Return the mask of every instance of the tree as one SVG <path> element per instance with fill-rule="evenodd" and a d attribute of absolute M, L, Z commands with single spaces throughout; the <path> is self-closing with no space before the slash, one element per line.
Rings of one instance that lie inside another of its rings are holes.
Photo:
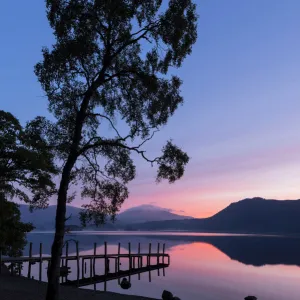
<path fill-rule="evenodd" d="M 15 197 L 36 207 L 45 207 L 49 198 L 55 193 L 55 185 L 52 180 L 52 175 L 58 173 L 53 162 L 54 158 L 54 154 L 48 146 L 45 131 L 44 123 L 46 122 L 44 118 L 38 117 L 27 124 L 24 129 L 19 122 L 11 113 L 0 110 L 0 193 L 6 198 L 11 197 Z"/>
<path fill-rule="evenodd" d="M 43 118 L 39 117 L 28 123 L 24 129 L 16 118 L 10 113 L 0 110 L 0 229 L 0 247 L 3 253 L 7 255 L 16 256 L 21 255 L 26 242 L 26 233 L 33 229 L 32 225 L 28 223 L 22 223 L 20 220 L 20 212 L 17 204 L 7 201 L 12 198 L 17 198 L 24 201 L 34 207 L 45 207 L 49 198 L 55 193 L 55 185 L 52 181 L 52 175 L 58 173 L 53 162 L 54 155 L 48 147 L 43 125 L 45 121 Z"/>
<path fill-rule="evenodd" d="M 49 137 L 62 163 L 62 172 L 58 192 L 56 218 L 56 230 L 51 252 L 51 261 L 48 280 L 47 299 L 58 299 L 60 257 L 62 250 L 65 226 L 66 203 L 73 198 L 74 194 L 69 195 L 68 191 L 71 184 L 79 182 L 83 183 L 82 196 L 92 199 L 90 204 L 86 205 L 82 218 L 84 222 L 94 221 L 98 224 L 104 221 L 106 215 L 115 216 L 121 205 L 128 196 L 127 183 L 134 179 L 136 169 L 131 154 L 136 153 L 150 163 L 158 166 L 157 181 L 167 179 L 171 184 L 182 176 L 189 159 L 188 155 L 170 141 L 163 147 L 161 155 L 150 159 L 143 147 L 168 120 L 183 102 L 180 92 L 181 81 L 177 76 L 168 74 L 170 70 L 180 67 L 185 57 L 190 54 L 197 37 L 196 26 L 197 19 L 195 4 L 190 0 L 169 0 L 167 6 L 162 5 L 162 0 L 46 0 L 47 16 L 56 40 L 55 44 L 49 49 L 43 48 L 43 60 L 35 66 L 35 72 L 49 101 L 49 109 L 57 120 L 53 123 L 48 125 Z M 108 135 L 105 129 L 108 124 L 113 131 L 113 136 Z"/>
<path fill-rule="evenodd" d="M 0 239 L 1 243 L 0 247 L 3 255 L 14 256 L 21 256 L 23 252 L 22 251 L 27 243 L 26 238 L 26 234 L 34 229 L 31 223 L 25 223 L 21 222 L 21 217 L 19 207 L 16 203 L 10 202 L 5 199 L 4 194 L 0 194 L 0 229 L 1 227 L 0 235 Z"/>

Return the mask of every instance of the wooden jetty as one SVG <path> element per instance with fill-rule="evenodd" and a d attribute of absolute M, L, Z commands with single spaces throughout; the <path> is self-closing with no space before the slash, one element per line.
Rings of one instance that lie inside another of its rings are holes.
<path fill-rule="evenodd" d="M 119 242 L 117 253 L 109 254 L 107 252 L 107 242 L 104 243 L 104 253 L 100 254 L 97 254 L 97 245 L 95 242 L 94 245 L 93 254 L 85 255 L 80 255 L 79 250 L 79 242 L 75 240 L 76 250 L 75 254 L 69 255 L 69 242 L 66 242 L 65 247 L 65 253 L 61 258 L 61 284 L 64 285 L 80 287 L 104 282 L 104 290 L 106 290 L 106 283 L 107 281 L 119 279 L 123 277 L 129 277 L 133 275 L 138 275 L 140 280 L 140 273 L 149 272 L 149 281 L 151 281 L 151 272 L 157 270 L 159 275 L 159 271 L 168 267 L 170 263 L 170 255 L 165 253 L 165 244 L 163 244 L 162 251 L 160 251 L 160 244 L 157 245 L 157 251 L 153 252 L 151 242 L 147 252 L 142 252 L 140 242 L 138 245 L 138 250 L 136 254 L 131 251 L 131 244 L 128 242 L 128 253 L 121 253 L 121 246 Z M 5 264 L 10 264 L 12 274 L 16 272 L 12 270 L 18 270 L 17 274 L 21 276 L 21 266 L 24 262 L 28 264 L 27 277 L 32 279 L 31 272 L 31 267 L 35 264 L 39 264 L 38 279 L 42 282 L 42 268 L 43 262 L 48 262 L 48 268 L 52 257 L 42 255 L 43 244 L 40 244 L 38 256 L 32 256 L 32 243 L 29 244 L 29 256 L 23 257 L 0 257 L 0 261 Z M 96 264 L 102 259 L 103 267 L 103 274 L 96 274 Z M 123 259 L 128 260 L 128 270 L 120 270 L 120 263 Z M 69 280 L 68 277 L 71 271 L 76 273 L 76 280 Z M 76 267 L 71 269 L 68 264 L 72 261 L 76 261 Z"/>

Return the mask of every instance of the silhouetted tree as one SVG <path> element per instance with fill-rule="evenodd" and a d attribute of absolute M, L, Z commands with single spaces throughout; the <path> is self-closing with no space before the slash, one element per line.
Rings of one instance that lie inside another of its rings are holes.
<path fill-rule="evenodd" d="M 50 196 L 54 194 L 55 190 L 55 185 L 52 180 L 52 175 L 57 173 L 57 171 L 53 162 L 54 155 L 49 147 L 45 134 L 44 128 L 45 118 L 38 117 L 27 124 L 23 129 L 19 122 L 11 113 L 0 110 L 0 191 L 6 198 L 11 197 L 15 197 L 34 206 L 43 207 L 47 206 L 47 202 Z"/>
<path fill-rule="evenodd" d="M 36 65 L 35 72 L 49 100 L 49 109 L 56 118 L 56 122 L 48 125 L 50 137 L 57 150 L 57 155 L 64 162 L 58 194 L 56 218 L 56 231 L 51 253 L 52 255 L 48 283 L 47 299 L 58 299 L 59 275 L 60 258 L 63 244 L 66 207 L 69 185 L 80 180 L 83 184 L 82 196 L 92 199 L 90 204 L 86 205 L 82 218 L 83 222 L 94 221 L 98 224 L 104 221 L 106 215 L 114 216 L 128 195 L 126 184 L 135 177 L 135 167 L 130 153 L 136 153 L 150 163 L 158 165 L 157 181 L 167 179 L 172 183 L 182 176 L 189 159 L 187 155 L 170 141 L 163 147 L 161 156 L 149 159 L 143 147 L 168 120 L 183 101 L 180 91 L 181 81 L 177 76 L 169 75 L 170 67 L 174 69 L 180 67 L 185 57 L 190 53 L 197 36 L 196 27 L 197 18 L 194 5 L 191 0 L 169 0 L 162 6 L 162 0 L 46 0 L 47 16 L 56 40 L 51 49 L 43 48 L 43 61 Z M 113 136 L 107 136 L 105 122 L 113 129 Z"/>
<path fill-rule="evenodd" d="M 3 193 L 0 193 L 0 247 L 3 255 L 14 256 L 21 256 L 24 248 L 26 244 L 26 234 L 34 229 L 31 223 L 25 223 L 21 222 L 21 217 L 19 207 L 16 203 L 10 202 L 6 199 Z"/>
<path fill-rule="evenodd" d="M 22 200 L 34 207 L 45 207 L 50 196 L 55 193 L 55 185 L 52 181 L 52 177 L 57 171 L 53 162 L 54 156 L 48 146 L 43 125 L 45 120 L 39 117 L 28 123 L 24 129 L 17 119 L 10 113 L 0 110 L 0 247 L 3 253 L 9 255 L 20 255 L 26 243 L 25 234 L 33 229 L 31 224 L 22 223 L 20 220 L 20 212 L 18 206 L 14 203 L 7 201 L 13 198 Z"/>

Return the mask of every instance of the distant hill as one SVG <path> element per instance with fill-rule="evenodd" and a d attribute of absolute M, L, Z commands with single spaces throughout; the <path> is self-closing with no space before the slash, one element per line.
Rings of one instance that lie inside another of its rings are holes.
<path fill-rule="evenodd" d="M 150 222 L 131 225 L 126 228 L 130 230 L 176 230 L 195 231 L 249 233 L 274 233 L 291 234 L 300 233 L 300 200 L 268 200 L 257 197 L 250 199 L 248 198 L 232 204 L 210 218 L 200 219 L 160 221 L 156 222 Z"/>
<path fill-rule="evenodd" d="M 41 230 L 49 230 L 54 229 L 55 225 L 56 206 L 52 205 L 45 209 L 41 209 L 35 210 L 31 213 L 28 205 L 20 205 L 21 219 L 24 222 L 32 222 L 36 229 Z M 67 220 L 66 224 L 79 226 L 81 225 L 79 217 L 80 208 L 75 207 L 67 205 L 67 211 L 66 216 L 71 218 Z"/>
<path fill-rule="evenodd" d="M 97 228 L 94 226 L 90 226 L 89 229 L 101 230 L 115 230 L 122 229 L 127 226 L 131 224 L 153 221 L 172 220 L 190 219 L 192 217 L 188 217 L 175 214 L 171 212 L 167 209 L 152 205 L 143 205 L 134 207 L 124 211 L 117 216 L 115 223 L 108 221 L 106 222 L 108 223 Z M 31 213 L 27 205 L 20 205 L 21 217 L 22 221 L 27 222 L 32 222 L 37 230 L 49 230 L 54 229 L 55 225 L 55 220 L 56 208 L 55 204 L 43 210 L 35 210 Z M 76 226 L 81 226 L 79 216 L 80 208 L 75 207 L 67 205 L 67 217 L 71 217 L 66 222 L 67 225 L 72 225 L 73 229 Z"/>
<path fill-rule="evenodd" d="M 173 220 L 177 220 L 190 219 L 193 217 L 184 216 L 176 214 L 173 213 L 166 209 L 157 206 L 151 205 L 142 205 L 128 209 L 121 213 L 117 216 L 117 223 L 118 221 L 124 224 L 131 224 L 147 222 L 152 221 Z"/>

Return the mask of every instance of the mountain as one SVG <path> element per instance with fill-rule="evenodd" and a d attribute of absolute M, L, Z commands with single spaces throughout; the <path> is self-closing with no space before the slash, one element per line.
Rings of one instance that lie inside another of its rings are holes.
<path fill-rule="evenodd" d="M 55 224 L 56 206 L 52 205 L 45 209 L 39 209 L 32 212 L 29 211 L 29 205 L 20 205 L 21 219 L 24 222 L 32 222 L 36 229 L 41 230 L 50 230 L 54 228 Z M 79 226 L 81 225 L 79 217 L 80 208 L 75 207 L 67 205 L 67 209 L 66 216 L 70 218 L 66 222 L 66 224 Z"/>
<path fill-rule="evenodd" d="M 247 233 L 265 233 L 296 234 L 300 233 L 300 200 L 268 200 L 256 197 L 251 199 L 249 198 L 231 204 L 227 207 L 210 218 L 200 219 L 191 219 L 150 222 L 132 225 L 126 229 L 135 230 L 180 230 L 191 231 L 224 232 Z"/>
<path fill-rule="evenodd" d="M 114 224 L 108 220 L 107 223 L 97 228 L 95 226 L 91 226 L 87 229 L 104 230 L 113 230 L 122 229 L 126 226 L 132 224 L 152 221 L 173 220 L 189 219 L 192 217 L 188 217 L 175 214 L 166 209 L 157 206 L 149 205 L 143 205 L 134 207 L 124 211 L 117 216 Z M 55 226 L 55 222 L 56 206 L 54 205 L 42 210 L 35 210 L 31 213 L 27 205 L 20 205 L 21 216 L 22 222 L 32 222 L 36 229 L 41 230 L 52 230 Z M 66 214 L 69 218 L 66 222 L 67 225 L 77 226 L 81 226 L 79 216 L 80 208 L 74 207 L 68 205 Z"/>
<path fill-rule="evenodd" d="M 151 205 L 142 205 L 128 209 L 121 213 L 117 216 L 117 221 L 118 221 L 124 224 L 131 224 L 147 222 L 151 221 L 174 220 L 192 219 L 191 218 L 191 217 L 175 214 L 166 209 L 157 206 Z"/>

